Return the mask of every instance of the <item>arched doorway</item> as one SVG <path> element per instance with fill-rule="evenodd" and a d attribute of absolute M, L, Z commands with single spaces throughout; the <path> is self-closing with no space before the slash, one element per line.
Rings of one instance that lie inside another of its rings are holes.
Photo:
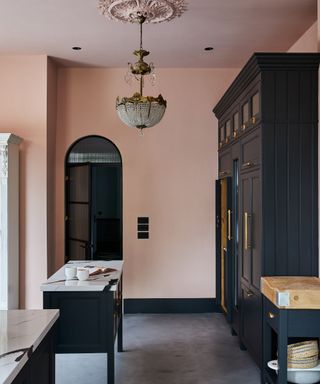
<path fill-rule="evenodd" d="M 65 261 L 74 260 L 99 260 L 122 259 L 122 162 L 121 155 L 117 147 L 109 140 L 100 136 L 87 136 L 76 141 L 69 149 L 66 155 L 65 166 L 65 195 L 66 199 L 65 210 L 66 223 L 65 228 Z"/>

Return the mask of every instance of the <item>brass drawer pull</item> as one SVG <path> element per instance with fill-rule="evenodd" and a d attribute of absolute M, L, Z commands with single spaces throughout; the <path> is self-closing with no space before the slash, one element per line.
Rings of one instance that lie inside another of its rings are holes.
<path fill-rule="evenodd" d="M 270 312 L 269 311 L 268 316 L 270 319 L 274 319 L 276 316 L 274 313 Z"/>
<path fill-rule="evenodd" d="M 251 118 L 251 123 L 254 124 L 256 123 L 256 117 L 254 116 L 252 117 Z"/>
<path fill-rule="evenodd" d="M 242 126 L 242 130 L 245 130 L 246 128 L 246 124 L 242 124 L 241 128 Z"/>
<path fill-rule="evenodd" d="M 247 292 L 246 290 L 247 297 L 250 297 L 248 298 L 253 297 L 254 294 L 252 294 L 254 293 L 248 290 Z"/>
<path fill-rule="evenodd" d="M 251 167 L 254 166 L 254 162 L 250 161 L 247 162 L 242 164 L 242 167 L 245 168 Z"/>

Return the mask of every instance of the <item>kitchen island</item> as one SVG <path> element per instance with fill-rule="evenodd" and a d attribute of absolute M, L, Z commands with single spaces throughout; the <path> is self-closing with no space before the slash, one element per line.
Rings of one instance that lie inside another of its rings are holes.
<path fill-rule="evenodd" d="M 290 344 L 290 338 L 294 338 L 295 342 L 300 341 L 320 339 L 320 278 L 307 276 L 271 276 L 271 277 L 261 277 L 261 290 L 263 297 L 263 357 L 261 375 L 261 382 L 271 384 L 287 384 L 288 380 L 288 358 L 287 345 Z M 268 363 L 275 359 L 279 359 L 277 363 L 279 368 L 277 374 L 271 369 Z"/>
<path fill-rule="evenodd" d="M 54 327 L 59 315 L 59 310 L 0 310 L 0 384 L 18 384 L 22 383 L 27 384 L 54 384 L 55 380 L 55 362 L 53 350 L 53 343 Z"/>
<path fill-rule="evenodd" d="M 108 384 L 114 384 L 114 344 L 117 337 L 118 352 L 123 351 L 122 338 L 122 307 L 122 277 L 123 261 L 98 261 L 91 260 L 87 261 L 70 261 L 60 269 L 40 286 L 43 293 L 43 307 L 47 309 L 60 309 L 60 317 L 57 326 L 57 334 L 55 348 L 55 353 L 107 353 Z M 83 282 L 77 279 L 65 280 L 65 266 L 73 266 L 87 269 L 94 271 L 101 268 L 101 273 L 95 274 Z"/>

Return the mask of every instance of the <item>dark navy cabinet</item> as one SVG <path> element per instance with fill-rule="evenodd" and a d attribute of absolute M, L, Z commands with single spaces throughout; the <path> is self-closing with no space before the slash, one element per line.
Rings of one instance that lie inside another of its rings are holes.
<path fill-rule="evenodd" d="M 123 352 L 123 336 L 122 338 L 123 326 L 122 283 L 121 277 L 116 285 L 106 285 L 103 290 L 95 291 L 90 289 L 90 284 L 87 290 L 43 291 L 43 307 L 47 309 L 59 309 L 60 315 L 56 331 L 55 344 L 54 349 L 55 353 L 107 353 L 107 364 L 108 384 L 114 384 L 115 380 L 115 358 L 114 345 L 117 338 L 117 352 Z"/>
<path fill-rule="evenodd" d="M 231 250 L 228 254 L 229 260 L 223 260 L 229 269 L 225 272 L 229 283 L 227 288 L 232 292 L 225 292 L 225 297 L 231 297 L 226 310 L 233 331 L 239 335 L 241 344 L 247 348 L 257 363 L 261 365 L 262 315 L 262 300 L 260 292 L 260 277 L 277 275 L 306 276 L 318 276 L 318 131 L 318 70 L 320 54 L 316 53 L 256 53 L 250 59 L 213 110 L 219 121 L 219 178 L 231 177 L 232 201 L 229 218 L 231 224 L 232 242 Z M 221 286 L 221 269 L 217 269 L 217 285 Z M 221 258 L 222 247 L 217 247 L 217 266 Z"/>
<path fill-rule="evenodd" d="M 13 381 L 13 384 L 55 384 L 55 360 L 54 347 L 55 329 L 55 325 L 48 333 L 37 348 L 32 353 L 29 359 L 25 365 Z"/>

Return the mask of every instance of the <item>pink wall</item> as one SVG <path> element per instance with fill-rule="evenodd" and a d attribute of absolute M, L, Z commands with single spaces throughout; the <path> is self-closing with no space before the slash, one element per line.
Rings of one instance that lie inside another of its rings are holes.
<path fill-rule="evenodd" d="M 289 52 L 317 52 L 318 48 L 318 24 L 316 21 L 298 40 L 294 43 L 288 51 Z"/>
<path fill-rule="evenodd" d="M 21 264 L 20 273 L 20 306 L 30 308 L 42 307 L 39 289 L 40 282 L 46 277 L 47 263 L 47 246 L 46 241 L 47 237 L 46 196 L 47 191 L 46 184 L 42 181 L 46 180 L 47 153 L 46 146 L 46 116 L 47 84 L 47 56 L 0 56 L 0 131 L 14 133 L 22 138 L 20 157 L 20 260 Z"/>
<path fill-rule="evenodd" d="M 124 203 L 124 228 L 125 298 L 215 297 L 215 243 L 214 182 L 217 176 L 217 122 L 211 110 L 239 71 L 238 69 L 162 69 L 158 71 L 158 82 L 160 86 L 145 92 L 154 94 L 161 92 L 168 102 L 168 107 L 162 123 L 146 131 L 144 138 L 139 136 L 137 130 L 128 128 L 119 121 L 115 111 L 115 100 L 117 95 L 130 96 L 138 87 L 131 88 L 123 81 L 125 69 L 58 69 L 58 105 L 56 159 L 56 268 L 63 264 L 64 226 L 64 159 L 66 151 L 73 142 L 82 136 L 94 134 L 102 135 L 113 141 L 120 149 L 123 159 Z M 150 240 L 136 240 L 136 216 L 150 216 Z"/>

